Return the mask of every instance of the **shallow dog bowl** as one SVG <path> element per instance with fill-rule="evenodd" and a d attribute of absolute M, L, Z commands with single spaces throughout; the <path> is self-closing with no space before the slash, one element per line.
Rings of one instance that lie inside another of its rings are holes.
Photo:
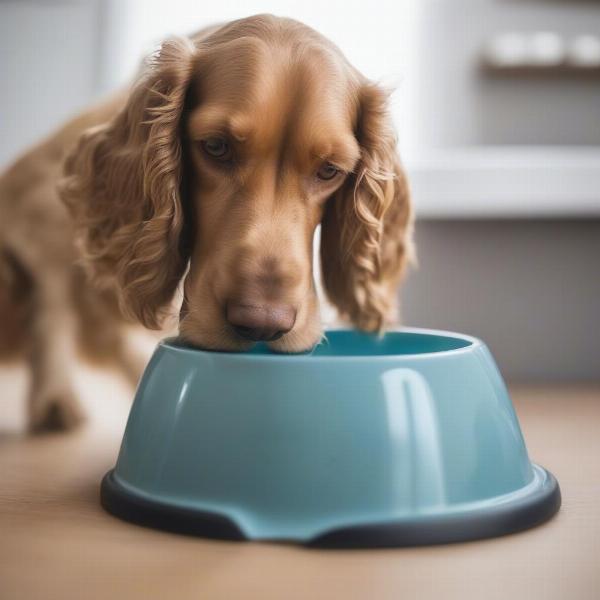
<path fill-rule="evenodd" d="M 326 340 L 309 354 L 276 355 L 260 345 L 248 353 L 218 353 L 189 348 L 167 339 L 159 344 L 140 383 L 128 422 L 116 467 L 104 477 L 101 494 L 104 507 L 114 515 L 139 523 L 216 538 L 290 541 L 319 546 L 399 546 L 449 542 L 501 535 L 534 526 L 551 517 L 560 507 L 560 492 L 555 478 L 543 468 L 530 462 L 513 406 L 490 352 L 480 340 L 462 334 L 408 329 L 388 333 L 382 338 L 347 330 L 328 331 Z"/>

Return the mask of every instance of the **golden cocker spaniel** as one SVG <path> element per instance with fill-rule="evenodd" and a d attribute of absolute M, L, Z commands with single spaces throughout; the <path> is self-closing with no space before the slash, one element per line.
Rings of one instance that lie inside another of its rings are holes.
<path fill-rule="evenodd" d="M 291 19 L 260 15 L 203 30 L 192 38 L 167 40 L 146 63 L 139 79 L 129 90 L 85 112 L 17 161 L 0 179 L 0 320 L 6 321 L 4 346 L 14 348 L 18 339 L 28 346 L 32 373 L 30 422 L 33 429 L 57 425 L 68 428 L 82 417 L 69 382 L 69 363 L 78 341 L 94 353 L 111 355 L 135 380 L 141 363 L 129 348 L 122 327 L 131 318 L 149 328 L 159 328 L 183 279 L 183 299 L 179 316 L 180 336 L 190 344 L 217 350 L 245 350 L 260 339 L 277 352 L 306 351 L 320 340 L 322 328 L 312 269 L 314 230 L 321 224 L 321 264 L 324 292 L 343 318 L 365 331 L 380 331 L 394 319 L 396 290 L 411 250 L 411 208 L 407 184 L 396 153 L 396 140 L 387 107 L 388 94 L 353 68 L 334 45 L 309 27 Z"/>

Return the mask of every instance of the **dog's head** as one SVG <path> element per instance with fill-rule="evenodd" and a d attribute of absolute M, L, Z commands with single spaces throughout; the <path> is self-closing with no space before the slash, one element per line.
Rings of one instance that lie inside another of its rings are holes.
<path fill-rule="evenodd" d="M 116 283 L 124 312 L 149 327 L 157 327 L 182 278 L 184 297 L 180 315 L 180 335 L 191 343 L 214 349 L 243 349 L 262 338 L 276 351 L 300 351 L 315 345 L 322 333 L 312 270 L 314 229 L 321 223 L 321 260 L 325 293 L 342 314 L 363 330 L 381 330 L 393 309 L 395 292 L 410 248 L 410 206 L 406 182 L 397 157 L 395 137 L 386 108 L 387 94 L 358 73 L 332 44 L 307 27 L 289 19 L 257 16 L 227 24 L 195 43 L 180 39 L 165 42 L 149 63 L 122 111 L 109 123 L 87 131 L 67 161 L 62 194 L 75 219 L 83 253 L 97 279 Z"/>

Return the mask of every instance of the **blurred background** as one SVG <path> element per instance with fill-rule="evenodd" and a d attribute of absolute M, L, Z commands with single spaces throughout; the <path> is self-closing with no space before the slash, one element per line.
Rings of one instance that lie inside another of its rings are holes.
<path fill-rule="evenodd" d="M 382 0 L 370 1 L 265 0 L 204 2 L 183 0 L 0 0 L 0 167 L 81 108 L 129 82 L 143 56 L 168 34 L 186 34 L 209 24 L 267 11 L 307 22 L 339 45 L 352 63 L 371 78 L 396 88 L 392 106 L 400 138 L 400 149 L 412 183 L 417 215 L 416 237 L 419 267 L 411 271 L 403 291 L 403 317 L 405 324 L 463 331 L 485 339 L 509 380 L 564 381 L 600 379 L 600 0 Z"/>

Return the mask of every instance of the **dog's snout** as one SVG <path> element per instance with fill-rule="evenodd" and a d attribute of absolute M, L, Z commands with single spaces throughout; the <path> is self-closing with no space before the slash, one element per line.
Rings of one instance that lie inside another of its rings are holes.
<path fill-rule="evenodd" d="M 296 311 L 291 306 L 283 305 L 272 305 L 268 304 L 256 305 L 228 302 L 226 312 L 227 320 L 241 337 L 254 341 L 274 341 L 293 328 L 296 317 Z"/>

